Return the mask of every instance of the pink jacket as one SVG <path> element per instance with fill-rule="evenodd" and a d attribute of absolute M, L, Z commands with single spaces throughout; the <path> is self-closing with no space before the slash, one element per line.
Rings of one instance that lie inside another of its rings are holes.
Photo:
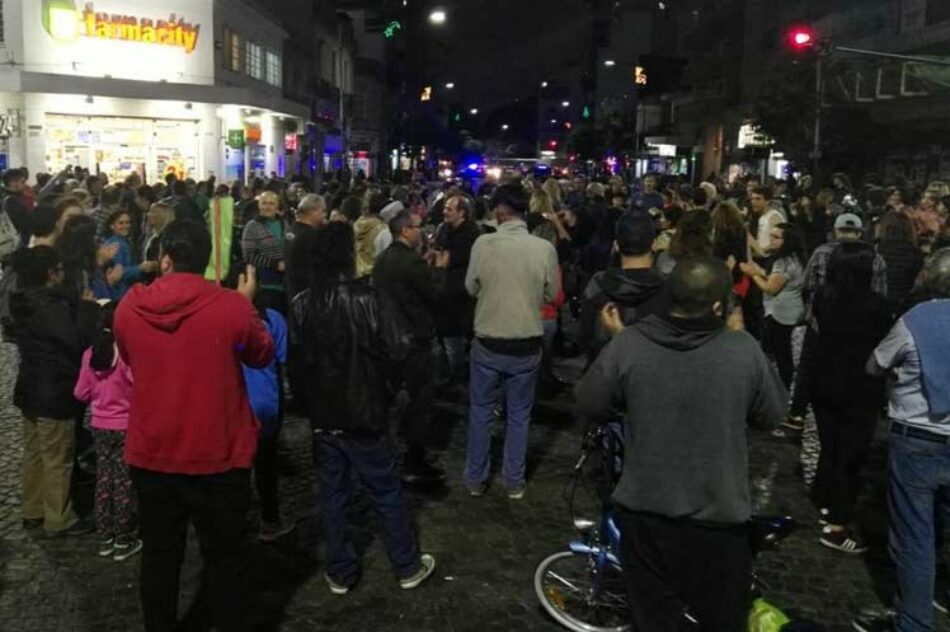
<path fill-rule="evenodd" d="M 115 353 L 112 367 L 105 371 L 97 371 L 91 368 L 90 364 L 92 349 L 90 348 L 83 353 L 80 375 L 74 389 L 74 395 L 77 400 L 91 404 L 92 415 L 91 426 L 96 429 L 125 431 L 128 425 L 132 387 L 132 373 L 118 353 Z"/>

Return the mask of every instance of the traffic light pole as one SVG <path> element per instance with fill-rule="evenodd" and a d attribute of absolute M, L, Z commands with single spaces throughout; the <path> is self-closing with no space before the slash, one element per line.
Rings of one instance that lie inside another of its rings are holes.
<path fill-rule="evenodd" d="M 812 155 L 813 161 L 812 178 L 814 183 L 820 187 L 821 183 L 820 175 L 821 145 L 822 112 L 823 102 L 823 60 L 820 55 L 816 61 L 815 114 L 813 148 Z"/>

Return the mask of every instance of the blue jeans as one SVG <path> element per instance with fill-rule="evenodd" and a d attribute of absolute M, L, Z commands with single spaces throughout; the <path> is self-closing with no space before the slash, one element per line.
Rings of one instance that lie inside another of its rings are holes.
<path fill-rule="evenodd" d="M 897 568 L 899 599 L 897 610 L 896 629 L 901 632 L 920 632 L 933 630 L 933 600 L 936 560 L 934 510 L 941 487 L 950 486 L 950 446 L 891 434 L 889 444 L 889 492 L 888 496 L 890 520 L 889 549 Z"/>
<path fill-rule="evenodd" d="M 372 498 L 381 528 L 381 536 L 394 571 L 398 578 L 411 577 L 420 567 L 420 555 L 402 492 L 401 483 L 396 471 L 396 453 L 387 435 L 359 436 L 318 432 L 315 436 L 318 472 L 321 483 L 327 552 L 327 573 L 336 583 L 353 586 L 359 578 L 359 562 L 352 544 L 346 536 L 346 513 L 353 491 L 352 471 L 354 470 Z"/>
<path fill-rule="evenodd" d="M 465 485 L 472 487 L 485 483 L 489 479 L 490 467 L 491 426 L 493 419 L 493 410 L 500 389 L 506 395 L 508 420 L 504 447 L 503 478 L 505 486 L 514 487 L 524 482 L 529 423 L 534 402 L 541 357 L 540 353 L 523 357 L 511 356 L 494 353 L 488 350 L 476 339 L 472 342 L 470 372 L 470 414 L 465 472 L 463 477 Z"/>

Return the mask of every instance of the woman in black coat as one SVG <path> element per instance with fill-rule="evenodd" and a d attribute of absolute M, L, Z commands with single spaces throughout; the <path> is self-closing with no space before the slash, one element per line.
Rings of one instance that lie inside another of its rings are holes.
<path fill-rule="evenodd" d="M 868 547 L 850 528 L 860 487 L 860 472 L 872 441 L 877 416 L 883 404 L 885 395 L 883 379 L 868 375 L 865 370 L 866 361 L 880 341 L 887 335 L 893 320 L 887 300 L 870 289 L 875 253 L 871 245 L 860 242 L 843 242 L 834 250 L 829 263 L 827 282 L 819 291 L 813 303 L 813 319 L 806 334 L 804 362 L 810 396 L 818 428 L 821 450 L 813 493 L 823 525 L 819 539 L 821 544 L 848 554 L 862 554 Z"/>
<path fill-rule="evenodd" d="M 98 307 L 91 301 L 74 301 L 62 291 L 63 269 L 57 252 L 47 245 L 15 252 L 13 263 L 20 289 L 11 296 L 11 314 L 16 325 L 14 337 L 21 357 L 14 392 L 14 404 L 22 412 L 24 441 L 22 477 L 24 524 L 29 527 L 43 526 L 49 534 L 78 534 L 89 530 L 85 523 L 80 523 L 70 503 L 69 492 L 75 448 L 74 420 L 83 409 L 73 396 L 73 389 L 79 375 L 82 355 L 95 336 Z"/>

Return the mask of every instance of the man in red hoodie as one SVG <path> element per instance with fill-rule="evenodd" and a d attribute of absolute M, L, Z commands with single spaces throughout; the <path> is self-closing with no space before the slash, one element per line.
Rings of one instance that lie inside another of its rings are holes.
<path fill-rule="evenodd" d="M 210 235 L 202 224 L 176 220 L 161 235 L 161 277 L 149 286 L 135 285 L 119 305 L 115 318 L 115 337 L 120 353 L 132 370 L 134 382 L 125 453 L 140 505 L 140 532 L 143 543 L 140 590 L 146 632 L 163 632 L 176 629 L 180 566 L 183 562 L 188 522 L 193 522 L 200 542 L 216 629 L 225 632 L 245 630 L 246 515 L 250 504 L 250 472 L 256 448 L 258 427 L 247 398 L 241 363 L 257 368 L 267 366 L 274 354 L 274 345 L 251 302 L 257 280 L 251 267 L 242 277 L 237 291 L 223 289 L 202 278 L 212 251 Z"/>

